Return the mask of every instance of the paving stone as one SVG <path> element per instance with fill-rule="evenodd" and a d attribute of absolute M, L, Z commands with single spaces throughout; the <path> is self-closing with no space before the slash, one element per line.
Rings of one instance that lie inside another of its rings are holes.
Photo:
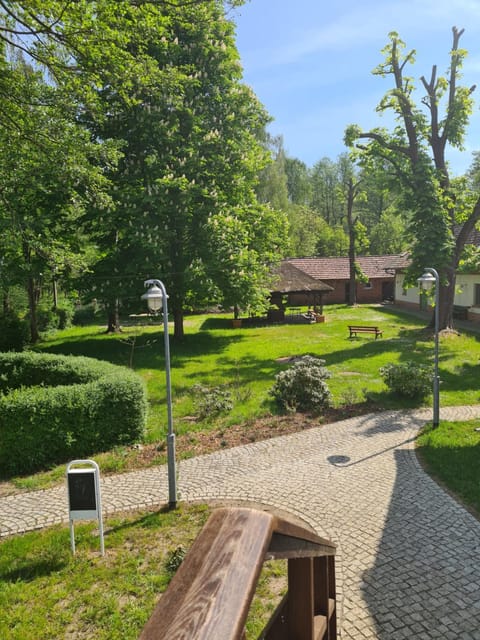
<path fill-rule="evenodd" d="M 373 414 L 179 462 L 179 493 L 182 500 L 236 501 L 288 511 L 337 544 L 337 579 L 339 626 L 342 640 L 480 639 L 480 524 L 422 471 L 414 452 L 414 437 L 425 422 L 431 420 L 431 409 Z M 68 520 L 66 490 L 64 486 L 50 490 L 0 498 L 0 536 L 6 536 Z M 168 482 L 166 466 L 102 478 L 102 499 L 105 515 L 122 510 L 161 506 L 168 500 Z M 480 406 L 441 408 L 441 418 L 448 420 L 465 420 L 480 416 Z M 339 456 L 347 456 L 348 462 L 337 463 Z"/>

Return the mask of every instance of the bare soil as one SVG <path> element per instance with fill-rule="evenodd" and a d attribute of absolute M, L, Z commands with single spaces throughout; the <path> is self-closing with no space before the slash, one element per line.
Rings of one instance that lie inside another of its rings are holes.
<path fill-rule="evenodd" d="M 299 413 L 277 416 L 269 416 L 239 425 L 234 425 L 226 428 L 193 432 L 176 436 L 176 452 L 178 459 L 183 459 L 207 454 L 220 450 L 265 440 L 274 437 L 286 435 L 374 411 L 379 409 L 367 402 L 362 404 L 328 410 L 321 416 L 315 416 Z M 166 462 L 166 441 L 159 443 L 137 444 L 127 448 L 125 452 L 124 471 L 135 470 Z M 0 483 L 0 497 L 16 494 L 27 490 L 18 487 L 13 482 L 5 481 Z M 101 475 L 109 475 L 104 469 Z"/>

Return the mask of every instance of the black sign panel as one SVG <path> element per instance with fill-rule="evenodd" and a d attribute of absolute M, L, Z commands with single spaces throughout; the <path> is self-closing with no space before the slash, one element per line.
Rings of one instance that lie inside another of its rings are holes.
<path fill-rule="evenodd" d="M 71 511 L 81 511 L 85 510 L 92 511 L 97 509 L 95 487 L 95 474 L 91 471 L 77 471 L 68 473 L 68 488 L 70 508 Z"/>

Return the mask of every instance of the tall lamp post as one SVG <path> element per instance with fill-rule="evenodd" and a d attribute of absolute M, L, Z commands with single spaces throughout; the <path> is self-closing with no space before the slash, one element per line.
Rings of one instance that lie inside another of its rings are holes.
<path fill-rule="evenodd" d="M 171 389 L 170 362 L 170 356 L 168 326 L 168 307 L 167 302 L 168 296 L 164 285 L 160 280 L 154 279 L 149 279 L 144 282 L 144 286 L 148 288 L 147 292 L 140 297 L 147 302 L 150 311 L 157 312 L 161 311 L 163 306 L 165 363 L 166 375 L 167 410 L 168 422 L 167 447 L 168 476 L 169 496 L 169 508 L 176 508 L 177 498 L 176 475 L 175 446 L 175 434 L 173 428 L 172 398 Z"/>
<path fill-rule="evenodd" d="M 428 291 L 435 285 L 435 309 L 434 313 L 435 323 L 434 348 L 434 366 L 433 389 L 433 428 L 438 427 L 439 423 L 439 375 L 438 371 L 439 357 L 439 273 L 433 268 L 426 268 L 424 273 L 417 281 L 421 289 Z"/>

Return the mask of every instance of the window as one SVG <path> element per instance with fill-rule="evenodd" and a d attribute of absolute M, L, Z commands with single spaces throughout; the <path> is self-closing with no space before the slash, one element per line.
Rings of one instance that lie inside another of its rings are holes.
<path fill-rule="evenodd" d="M 366 283 L 364 285 L 365 290 L 366 289 L 372 289 L 372 284 L 370 281 Z"/>

